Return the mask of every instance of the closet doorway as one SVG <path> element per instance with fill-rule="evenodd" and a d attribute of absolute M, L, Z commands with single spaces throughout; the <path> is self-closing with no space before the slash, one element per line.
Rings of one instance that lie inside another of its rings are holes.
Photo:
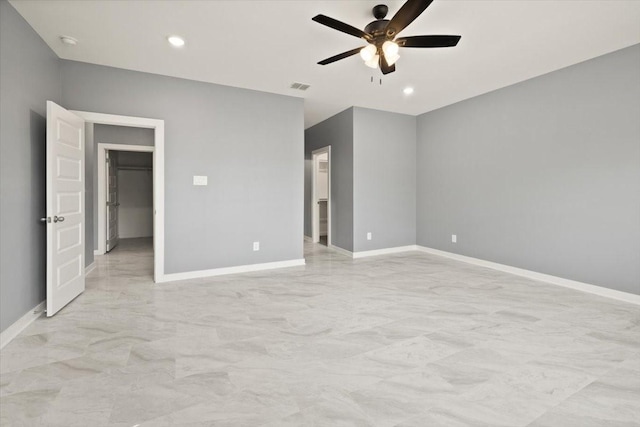
<path fill-rule="evenodd" d="M 312 214 L 312 241 L 327 246 L 331 246 L 331 147 L 328 146 L 312 152 L 313 169 L 312 190 L 312 204 L 311 208 Z"/>
<path fill-rule="evenodd" d="M 116 247 L 122 239 L 149 239 L 153 237 L 154 227 L 153 223 L 154 213 L 153 197 L 154 185 L 153 173 L 154 165 L 153 154 L 154 146 L 98 143 L 98 185 L 98 225 L 97 254 L 107 253 Z"/>

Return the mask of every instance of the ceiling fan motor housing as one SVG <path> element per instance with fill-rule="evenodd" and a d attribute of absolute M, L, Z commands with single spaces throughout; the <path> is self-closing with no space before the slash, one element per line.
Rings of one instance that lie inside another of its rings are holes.
<path fill-rule="evenodd" d="M 374 39 L 387 35 L 385 31 L 389 20 L 381 19 L 372 22 L 368 24 L 365 28 L 365 32 L 372 35 Z"/>
<path fill-rule="evenodd" d="M 386 31 L 389 20 L 384 19 L 388 12 L 388 6 L 383 4 L 379 4 L 373 7 L 372 12 L 376 20 L 368 24 L 365 28 L 365 32 L 371 35 L 372 37 L 371 43 L 379 47 L 387 40 L 392 40 L 393 37 L 386 37 Z"/>

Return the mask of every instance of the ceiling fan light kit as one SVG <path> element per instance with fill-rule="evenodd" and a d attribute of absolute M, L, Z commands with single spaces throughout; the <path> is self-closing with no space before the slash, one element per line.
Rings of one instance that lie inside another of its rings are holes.
<path fill-rule="evenodd" d="M 376 54 L 370 59 L 366 61 L 365 60 L 365 65 L 371 68 L 376 69 L 378 68 L 379 60 L 380 60 L 380 56 Z"/>
<path fill-rule="evenodd" d="M 316 15 L 312 20 L 329 27 L 364 40 L 368 43 L 366 46 L 350 50 L 318 62 L 321 65 L 326 65 L 359 53 L 367 66 L 380 69 L 385 75 L 395 71 L 395 64 L 400 57 L 398 48 L 428 48 L 451 47 L 456 46 L 460 39 L 460 35 L 433 35 L 415 36 L 396 38 L 396 36 L 420 15 L 434 0 L 407 0 L 390 21 L 385 18 L 389 8 L 385 5 L 376 5 L 372 11 L 376 20 L 370 23 L 365 27 L 364 31 L 342 22 L 324 15 Z"/>
<path fill-rule="evenodd" d="M 366 62 L 371 60 L 375 55 L 376 57 L 377 50 L 376 46 L 372 44 L 368 44 L 367 46 L 363 47 L 360 51 L 360 55 L 362 59 Z"/>
<path fill-rule="evenodd" d="M 395 42 L 387 40 L 383 43 L 382 48 L 383 53 L 388 65 L 394 65 L 395 63 L 400 57 L 398 53 L 400 47 Z"/>

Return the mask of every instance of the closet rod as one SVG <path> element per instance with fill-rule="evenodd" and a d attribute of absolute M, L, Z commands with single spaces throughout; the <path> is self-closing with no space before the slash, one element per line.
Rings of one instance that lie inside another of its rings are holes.
<path fill-rule="evenodd" d="M 150 167 L 131 167 L 123 166 L 121 167 L 117 167 L 118 170 L 131 170 L 148 171 L 152 171 L 152 168 Z"/>

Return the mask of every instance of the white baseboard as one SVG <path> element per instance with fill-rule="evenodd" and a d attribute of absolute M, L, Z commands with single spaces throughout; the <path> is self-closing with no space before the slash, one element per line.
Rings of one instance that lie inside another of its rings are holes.
<path fill-rule="evenodd" d="M 416 245 L 407 245 L 409 246 L 394 247 L 375 250 L 363 251 L 353 253 L 353 259 L 375 256 L 390 254 L 405 252 L 410 251 L 414 251 L 418 250 Z"/>
<path fill-rule="evenodd" d="M 24 315 L 6 329 L 0 333 L 0 349 L 5 347 L 10 342 L 39 317 L 43 314 L 46 306 L 46 299 Z"/>
<path fill-rule="evenodd" d="M 334 251 L 343 255 L 345 255 L 351 258 L 353 257 L 353 253 L 345 249 L 332 245 L 328 245 L 328 248 Z"/>
<path fill-rule="evenodd" d="M 309 242 L 313 242 L 312 237 L 305 235 L 304 236 L 304 241 Z"/>
<path fill-rule="evenodd" d="M 85 276 L 89 275 L 96 267 L 96 263 L 94 262 L 87 266 L 85 268 Z"/>
<path fill-rule="evenodd" d="M 625 292 L 563 278 L 510 266 L 466 256 L 421 246 L 417 246 L 417 250 L 431 254 L 441 256 L 459 261 L 492 269 L 560 286 L 618 300 L 634 304 L 640 305 L 640 295 L 633 294 Z"/>
<path fill-rule="evenodd" d="M 94 251 L 94 256 L 103 255 L 105 254 L 101 251 L 97 249 L 95 250 Z"/>
<path fill-rule="evenodd" d="M 179 273 L 166 274 L 156 281 L 158 283 L 199 278 L 210 277 L 222 275 L 234 274 L 267 270 L 292 267 L 301 266 L 305 265 L 305 259 L 295 259 L 284 261 L 246 265 L 213 269 Z"/>
<path fill-rule="evenodd" d="M 399 247 L 386 248 L 382 249 L 356 252 L 352 252 L 342 248 L 332 245 L 327 246 L 333 250 L 337 252 L 352 258 L 355 259 L 382 255 L 398 253 L 410 251 L 414 251 L 418 250 L 417 245 L 411 245 Z"/>

